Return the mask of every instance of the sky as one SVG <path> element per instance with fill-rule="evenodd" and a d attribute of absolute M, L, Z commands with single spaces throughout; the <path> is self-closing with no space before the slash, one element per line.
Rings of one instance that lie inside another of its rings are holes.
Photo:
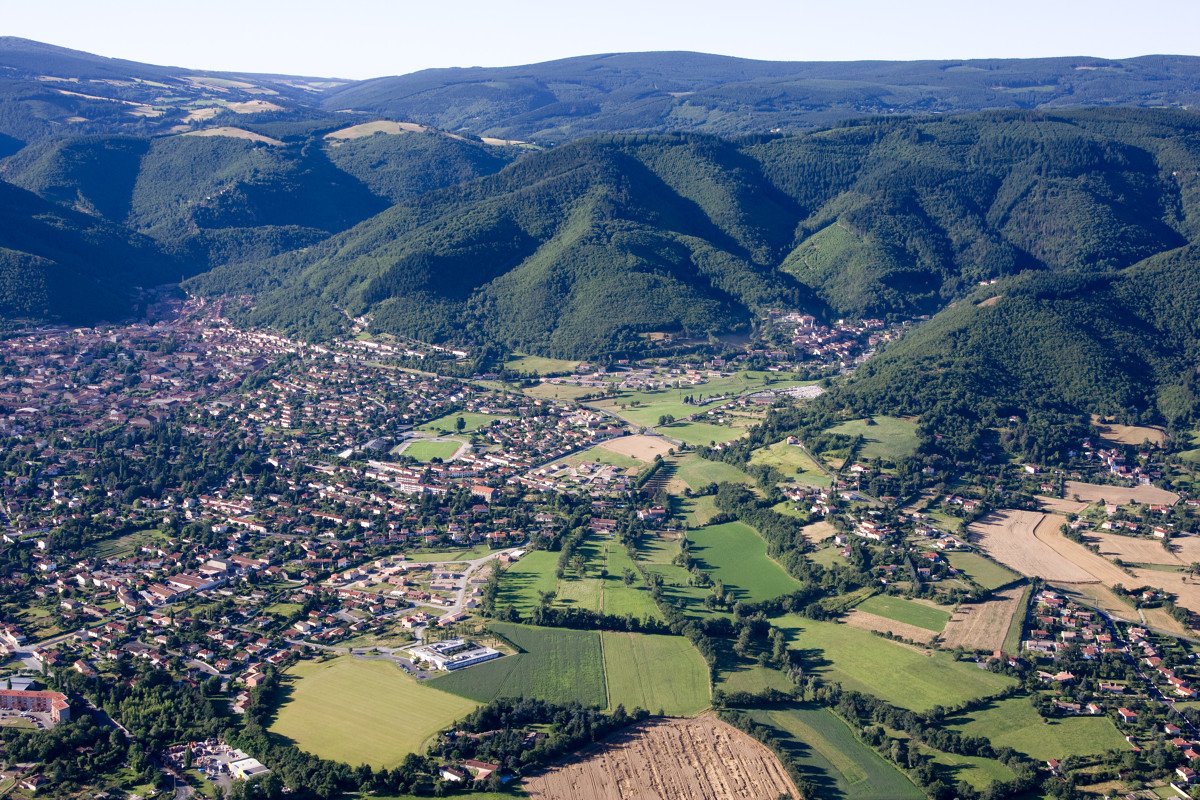
<path fill-rule="evenodd" d="M 657 50 L 687 50 L 760 59 L 797 61 L 946 59 L 1088 55 L 1116 59 L 1148 54 L 1200 55 L 1200 4 L 1192 0 L 1006 0 L 986 3 L 975 0 L 860 0 L 856 3 L 804 0 L 610 0 L 600 3 L 541 0 L 492 1 L 468 0 L 201 0 L 195 3 L 166 0 L 0 0 L 0 35 L 17 36 L 104 55 L 148 63 L 219 71 L 262 72 L 357 79 L 402 74 L 433 67 L 518 65 L 584 54 Z"/>

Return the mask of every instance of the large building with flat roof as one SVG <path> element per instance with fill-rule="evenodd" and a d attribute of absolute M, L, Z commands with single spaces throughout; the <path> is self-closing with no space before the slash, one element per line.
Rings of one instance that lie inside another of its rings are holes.
<path fill-rule="evenodd" d="M 491 648 L 475 644 L 460 638 L 457 638 L 413 648 L 409 651 L 414 659 L 432 663 L 438 670 L 451 671 L 470 666 L 500 657 L 502 653 Z"/>
<path fill-rule="evenodd" d="M 9 690 L 0 690 L 0 709 L 34 713 L 48 713 L 54 723 L 70 720 L 70 707 L 66 695 L 57 692 Z"/>

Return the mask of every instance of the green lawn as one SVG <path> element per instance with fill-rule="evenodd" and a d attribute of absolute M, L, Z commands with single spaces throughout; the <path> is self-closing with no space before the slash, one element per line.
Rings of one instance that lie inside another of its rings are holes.
<path fill-rule="evenodd" d="M 648 462 L 623 454 L 617 453 L 601 446 L 596 446 L 563 459 L 564 463 L 575 466 L 585 463 L 605 464 L 627 469 L 639 469 L 646 466 Z"/>
<path fill-rule="evenodd" d="M 670 716 L 683 716 L 695 714 L 710 706 L 710 696 L 707 666 L 697 650 L 682 636 L 651 635 L 617 632 L 602 632 L 602 641 L 609 707 L 614 708 L 621 703 L 628 711 L 638 706 L 656 714 L 660 709 Z"/>
<path fill-rule="evenodd" d="M 753 528 L 740 522 L 732 522 L 688 531 L 688 538 L 692 544 L 690 552 L 704 570 L 714 578 L 722 581 L 726 589 L 744 601 L 757 602 L 774 598 L 801 588 L 802 584 L 790 576 L 766 554 L 766 543 Z"/>
<path fill-rule="evenodd" d="M 496 602 L 497 609 L 511 604 L 519 613 L 526 614 L 539 604 L 539 592 L 556 592 L 557 580 L 555 576 L 559 554 L 551 551 L 539 550 L 530 552 L 506 568 L 501 578 L 500 589 Z"/>
<path fill-rule="evenodd" d="M 302 661 L 288 671 L 287 685 L 290 695 L 279 710 L 271 730 L 294 741 L 302 749 L 322 757 L 355 765 L 366 763 L 376 768 L 396 766 L 408 753 L 421 752 L 428 738 L 476 708 L 477 702 L 434 689 L 429 683 L 418 683 L 389 661 L 358 660 L 347 656 L 323 662 Z"/>
<path fill-rule="evenodd" d="M 405 556 L 407 561 L 424 563 L 474 560 L 484 556 L 491 552 L 491 548 L 483 544 L 470 548 L 465 548 L 438 550 L 406 551 Z"/>
<path fill-rule="evenodd" d="M 1053 758 L 1060 759 L 1070 755 L 1089 755 L 1100 754 L 1108 750 L 1129 750 L 1129 745 L 1108 717 L 1069 717 L 1046 722 L 1038 715 L 1026 697 L 1016 697 L 991 704 L 986 708 L 948 721 L 949 727 L 965 734 L 987 738 L 995 747 L 1008 746 L 1040 761 Z"/>
<path fill-rule="evenodd" d="M 428 462 L 435 458 L 446 460 L 453 456 L 462 445 L 454 442 L 414 441 L 405 447 L 401 454 L 422 462 Z"/>
<path fill-rule="evenodd" d="M 681 480 L 694 491 L 702 488 L 711 483 L 741 483 L 750 485 L 754 483 L 750 477 L 732 465 L 723 462 L 704 459 L 697 455 L 691 454 L 677 460 L 675 476 Z"/>
<path fill-rule="evenodd" d="M 981 696 L 993 694 L 1015 682 L 1010 678 L 982 670 L 972 662 L 957 662 L 949 652 L 924 650 L 896 643 L 859 628 L 832 622 L 822 622 L 785 614 L 770 621 L 789 637 L 789 646 L 803 657 L 806 671 L 818 675 L 824 682 L 839 682 L 846 688 L 869 693 L 895 705 L 915 711 L 925 711 L 936 705 L 950 706 Z"/>
<path fill-rule="evenodd" d="M 471 412 L 458 412 L 447 415 L 420 425 L 416 429 L 422 431 L 446 433 L 458 433 L 456 422 L 460 416 L 464 421 L 463 433 L 470 433 L 489 426 L 496 420 L 510 419 L 508 417 L 483 414 Z"/>
<path fill-rule="evenodd" d="M 512 353 L 513 357 L 504 364 L 505 369 L 513 372 L 534 373 L 539 375 L 573 373 L 581 362 Z"/>
<path fill-rule="evenodd" d="M 739 424 L 728 426 L 696 421 L 680 422 L 657 428 L 660 433 L 669 438 L 681 440 L 692 445 L 709 445 L 713 443 L 724 443 L 740 438 L 750 425 L 739 419 Z"/>
<path fill-rule="evenodd" d="M 880 595 L 872 595 L 856 607 L 863 611 L 935 632 L 941 632 L 952 615 L 947 611 L 895 597 Z"/>
<path fill-rule="evenodd" d="M 964 781 L 974 789 L 981 790 L 995 782 L 1012 780 L 1015 776 L 1013 772 L 997 760 L 979 757 L 954 754 L 934 750 L 921 746 L 920 751 L 924 754 L 930 755 L 935 763 L 942 767 L 943 780 L 950 785 L 956 785 L 959 780 Z"/>
<path fill-rule="evenodd" d="M 955 552 L 946 555 L 947 560 L 953 567 L 966 573 L 977 583 L 984 588 L 991 590 L 1013 582 L 1021 578 L 1018 574 L 995 562 L 979 554 L 971 552 Z"/>
<path fill-rule="evenodd" d="M 864 442 L 856 457 L 860 460 L 869 460 L 877 457 L 885 461 L 895 462 L 915 452 L 918 442 L 915 423 L 893 417 L 880 415 L 872 418 L 876 424 L 868 425 L 866 419 L 847 422 L 831 428 L 830 432 L 851 436 L 863 435 Z"/>
<path fill-rule="evenodd" d="M 750 460 L 750 464 L 761 464 L 777 468 L 787 476 L 800 483 L 812 486 L 827 487 L 831 485 L 831 479 L 799 446 L 789 445 L 785 442 L 779 442 L 768 447 L 760 448 L 753 452 Z"/>
<path fill-rule="evenodd" d="M 603 659 L 599 632 L 544 628 L 508 623 L 493 622 L 488 627 L 517 646 L 522 652 L 454 672 L 428 681 L 430 686 L 484 703 L 500 697 L 528 697 L 564 704 L 574 701 L 603 708 L 608 706 L 605 684 Z"/>
<path fill-rule="evenodd" d="M 749 713 L 755 721 L 773 728 L 779 737 L 781 745 L 798 763 L 805 778 L 816 786 L 817 796 L 841 798 L 848 800 L 919 800 L 925 796 L 905 775 L 857 738 L 843 720 L 827 708 L 803 704 L 794 704 L 782 708 L 753 710 Z"/>

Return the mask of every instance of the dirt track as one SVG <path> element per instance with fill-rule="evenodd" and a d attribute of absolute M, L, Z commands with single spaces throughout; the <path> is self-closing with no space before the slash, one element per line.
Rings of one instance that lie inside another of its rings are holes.
<path fill-rule="evenodd" d="M 576 759 L 523 781 L 523 786 L 533 800 L 625 800 L 774 800 L 784 793 L 796 798 L 800 795 L 773 753 L 750 737 L 709 715 L 693 719 L 656 720 L 636 725 L 600 744 L 584 749 Z"/>
<path fill-rule="evenodd" d="M 995 599 L 976 604 L 963 604 L 955 613 L 943 631 L 941 646 L 948 648 L 962 647 L 969 650 L 993 651 L 1002 649 L 1012 618 L 1020 607 L 1020 599 L 1026 587 L 1018 586 L 995 593 Z"/>

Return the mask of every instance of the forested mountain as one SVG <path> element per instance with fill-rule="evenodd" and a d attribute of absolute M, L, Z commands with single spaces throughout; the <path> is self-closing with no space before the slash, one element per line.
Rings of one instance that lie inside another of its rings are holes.
<path fill-rule="evenodd" d="M 753 315 L 768 308 L 804 308 L 820 315 L 908 317 L 935 312 L 982 281 L 1033 271 L 1107 273 L 1185 244 L 1197 234 L 1196 174 L 1200 166 L 1200 116 L 1188 112 L 1100 110 L 1068 113 L 995 113 L 969 117 L 861 122 L 800 136 L 763 137 L 737 142 L 693 135 L 597 137 L 525 156 L 495 175 L 408 200 L 315 247 L 261 264 L 216 270 L 194 284 L 205 291 L 255 291 L 259 296 L 255 321 L 284 324 L 299 332 L 318 317 L 324 331 L 348 314 L 371 314 L 376 328 L 434 340 L 467 336 L 540 353 L 581 358 L 635 346 L 639 334 L 663 329 L 702 335 L 746 327 Z"/>
<path fill-rule="evenodd" d="M 348 84 L 327 91 L 320 100 L 326 109 L 369 111 L 478 135 L 552 142 L 594 134 L 624 131 L 693 131 L 722 135 L 827 126 L 846 119 L 875 115 L 958 113 L 990 109 L 1042 109 L 1113 105 L 1194 107 L 1200 98 L 1200 58 L 1171 56 L 1150 56 L 1116 61 L 1092 58 L 1001 59 L 901 62 L 770 62 L 686 52 L 657 52 L 592 55 L 516 67 L 436 69 Z"/>

